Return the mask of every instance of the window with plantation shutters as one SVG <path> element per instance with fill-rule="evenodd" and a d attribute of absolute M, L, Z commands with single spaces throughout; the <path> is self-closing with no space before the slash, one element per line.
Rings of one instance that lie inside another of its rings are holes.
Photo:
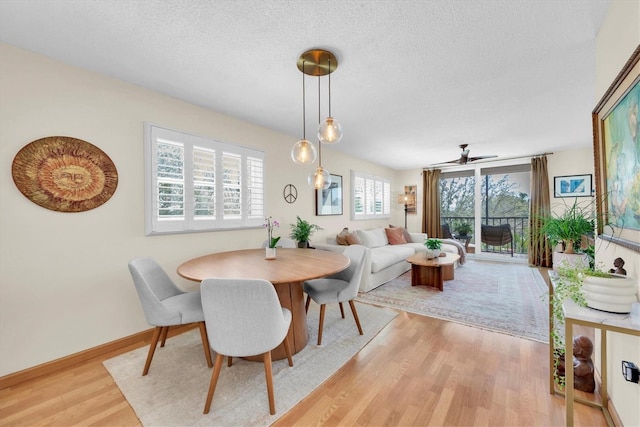
<path fill-rule="evenodd" d="M 352 182 L 352 209 L 351 216 L 353 220 L 390 218 L 391 186 L 388 179 L 358 172 L 352 170 L 351 174 Z"/>
<path fill-rule="evenodd" d="M 264 179 L 264 152 L 217 141 L 145 123 L 145 222 L 146 234 L 176 233 L 241 228 L 261 227 L 263 221 L 265 204 Z"/>

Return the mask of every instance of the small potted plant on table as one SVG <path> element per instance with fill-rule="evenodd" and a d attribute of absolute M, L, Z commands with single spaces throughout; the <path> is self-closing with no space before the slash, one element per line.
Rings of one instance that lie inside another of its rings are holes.
<path fill-rule="evenodd" d="M 424 244 L 427 248 L 428 249 L 426 253 L 427 258 L 434 258 L 439 257 L 441 252 L 442 242 L 440 239 L 432 238 L 428 238 L 425 242 Z"/>

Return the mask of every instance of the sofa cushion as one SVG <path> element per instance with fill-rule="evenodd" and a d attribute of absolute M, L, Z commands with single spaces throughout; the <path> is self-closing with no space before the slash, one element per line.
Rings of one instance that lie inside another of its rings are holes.
<path fill-rule="evenodd" d="M 342 245 L 349 245 L 347 238 L 350 233 L 348 228 L 346 226 L 338 235 L 337 233 L 336 240 L 337 244 Z"/>
<path fill-rule="evenodd" d="M 390 245 L 394 245 L 403 244 L 407 243 L 407 242 L 403 233 L 403 228 L 385 228 L 385 232 Z"/>
<path fill-rule="evenodd" d="M 355 244 L 363 245 L 363 244 L 358 235 L 355 231 L 348 234 L 346 239 L 348 245 L 357 245 Z"/>
<path fill-rule="evenodd" d="M 389 243 L 385 232 L 383 228 L 378 228 L 370 230 L 355 230 L 362 243 L 366 247 L 371 248 L 375 248 L 388 245 Z"/>
<path fill-rule="evenodd" d="M 388 245 L 383 247 L 378 247 L 370 252 L 371 254 L 371 273 L 376 273 L 388 267 L 404 260 L 414 254 L 415 252 L 413 248 L 405 246 L 390 246 Z"/>
<path fill-rule="evenodd" d="M 391 224 L 389 224 L 389 228 L 398 228 L 402 230 L 404 237 L 406 242 L 411 242 L 412 240 L 411 234 L 409 232 L 406 228 L 402 227 L 398 227 Z"/>

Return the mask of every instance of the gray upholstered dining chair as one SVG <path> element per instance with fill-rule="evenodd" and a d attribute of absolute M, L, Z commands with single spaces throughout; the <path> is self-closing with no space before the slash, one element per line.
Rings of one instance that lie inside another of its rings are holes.
<path fill-rule="evenodd" d="M 269 281 L 258 279 L 231 279 L 209 278 L 201 282 L 201 296 L 208 336 L 211 347 L 217 354 L 204 410 L 205 414 L 209 413 L 217 382 L 225 355 L 229 358 L 229 367 L 233 357 L 245 357 L 262 355 L 266 379 L 270 413 L 275 415 L 275 403 L 272 376 L 271 351 L 283 342 L 289 365 L 293 366 L 289 342 L 287 336 L 292 317 L 291 312 L 286 308 L 282 308 L 275 289 Z"/>
<path fill-rule="evenodd" d="M 339 303 L 342 317 L 345 318 L 343 305 L 342 303 L 348 301 L 356 323 L 360 335 L 364 334 L 363 333 L 353 300 L 357 295 L 363 271 L 365 254 L 365 247 L 361 245 L 349 245 L 342 254 L 350 258 L 351 262 L 348 268 L 336 274 L 323 278 L 310 280 L 303 282 L 303 289 L 307 296 L 305 308 L 307 312 L 311 298 L 320 305 L 320 314 L 317 345 L 321 345 L 325 310 L 326 303 Z"/>
<path fill-rule="evenodd" d="M 297 244 L 294 240 L 286 238 L 281 238 L 276 245 L 277 248 L 297 248 Z M 266 248 L 268 245 L 268 241 L 269 240 L 265 239 L 262 244 L 262 248 Z"/>
<path fill-rule="evenodd" d="M 184 325 L 192 323 L 198 323 L 208 367 L 213 367 L 201 302 L 200 292 L 186 292 L 179 289 L 157 262 L 148 256 L 131 260 L 128 264 L 147 322 L 155 327 L 142 375 L 147 375 L 159 340 L 161 339 L 161 347 L 164 347 L 168 331 L 171 326 Z"/>

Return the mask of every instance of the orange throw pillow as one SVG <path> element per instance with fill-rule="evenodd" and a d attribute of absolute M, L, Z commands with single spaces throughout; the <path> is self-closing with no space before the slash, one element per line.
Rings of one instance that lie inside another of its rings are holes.
<path fill-rule="evenodd" d="M 390 245 L 406 244 L 407 242 L 404 236 L 402 228 L 385 228 L 386 235 Z"/>
<path fill-rule="evenodd" d="M 404 237 L 407 243 L 411 242 L 412 240 L 411 236 L 407 229 L 406 229 L 402 227 L 397 227 L 393 225 L 392 226 L 390 223 L 389 228 L 398 228 L 402 230 L 403 232 Z"/>

